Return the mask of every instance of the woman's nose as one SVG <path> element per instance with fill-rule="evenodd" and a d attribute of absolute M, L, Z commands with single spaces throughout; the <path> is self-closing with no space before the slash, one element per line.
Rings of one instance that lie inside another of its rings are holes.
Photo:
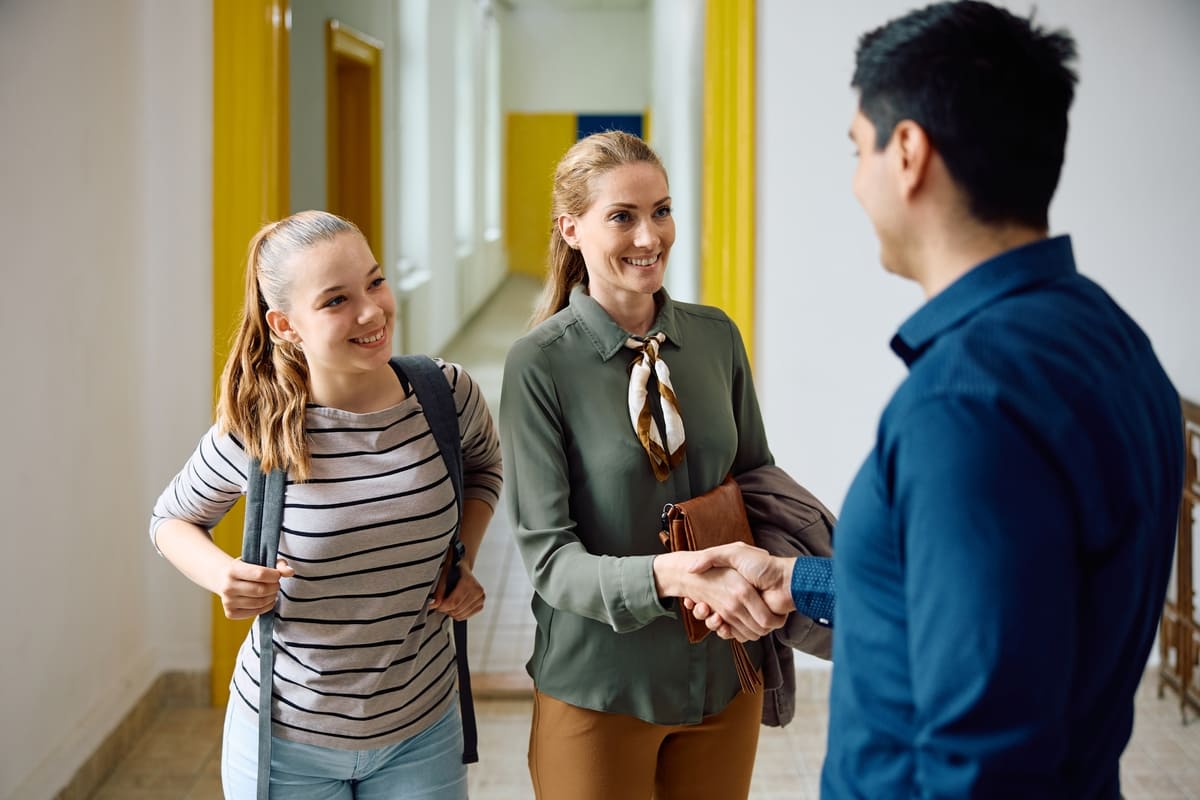
<path fill-rule="evenodd" d="M 640 223 L 636 228 L 634 242 L 637 247 L 656 247 L 660 240 L 659 234 L 652 221 L 647 220 Z"/>

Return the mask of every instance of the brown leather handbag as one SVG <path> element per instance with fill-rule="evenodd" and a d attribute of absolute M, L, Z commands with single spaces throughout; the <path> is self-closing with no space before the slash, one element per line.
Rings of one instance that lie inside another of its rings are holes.
<path fill-rule="evenodd" d="M 695 551 L 718 545 L 736 542 L 754 543 L 739 487 L 732 477 L 727 478 L 712 490 L 689 500 L 666 505 L 662 514 L 663 529 L 659 535 L 665 547 L 670 551 Z M 761 677 L 753 665 L 742 643 L 735 640 L 729 640 L 742 690 L 748 693 L 756 692 L 762 684 Z M 698 643 L 711 633 L 703 621 L 697 619 L 680 604 L 680 615 L 690 643 Z"/>

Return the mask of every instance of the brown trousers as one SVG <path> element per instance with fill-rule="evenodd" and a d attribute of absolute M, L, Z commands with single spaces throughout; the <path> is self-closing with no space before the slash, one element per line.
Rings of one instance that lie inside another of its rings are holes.
<path fill-rule="evenodd" d="M 529 749 L 529 768 L 537 800 L 743 800 L 748 797 L 761 720 L 763 696 L 761 689 L 753 695 L 739 693 L 725 709 L 693 725 L 657 725 L 631 716 L 579 708 L 536 691 Z"/>

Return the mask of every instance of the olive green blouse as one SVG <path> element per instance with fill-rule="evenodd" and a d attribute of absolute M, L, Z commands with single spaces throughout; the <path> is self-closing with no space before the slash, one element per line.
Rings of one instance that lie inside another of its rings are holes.
<path fill-rule="evenodd" d="M 670 372 L 686 434 L 686 458 L 661 484 L 653 475 L 647 455 L 634 432 L 628 408 L 628 368 L 636 353 L 623 346 L 629 335 L 578 285 L 567 307 L 514 343 L 506 360 L 500 411 L 501 442 L 506 474 L 504 490 L 517 544 L 535 590 L 532 605 L 537 624 L 534 652 L 527 667 L 539 691 L 576 706 L 631 715 L 659 724 L 694 723 L 723 709 L 740 689 L 729 644 L 713 635 L 696 645 L 689 644 L 672 599 L 657 598 L 652 568 L 654 555 L 664 552 L 658 536 L 663 505 L 696 496 L 718 485 L 725 476 L 772 463 L 744 345 L 735 324 L 720 309 L 671 301 L 664 289 L 656 297 L 661 307 L 650 331 L 667 335 L 660 353 Z M 761 648 L 754 642 L 747 648 L 756 666 L 761 663 Z"/>

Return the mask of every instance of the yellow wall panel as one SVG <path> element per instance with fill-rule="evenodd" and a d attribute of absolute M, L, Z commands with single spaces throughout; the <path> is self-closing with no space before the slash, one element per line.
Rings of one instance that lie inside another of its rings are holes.
<path fill-rule="evenodd" d="M 228 353 L 242 304 L 247 244 L 260 225 L 288 214 L 288 79 L 287 0 L 213 0 L 214 110 L 213 165 L 213 358 L 214 391 Z M 212 696 L 214 706 L 224 706 L 237 651 L 250 623 L 226 620 L 218 600 L 214 598 L 212 633 Z M 230 554 L 240 554 L 243 520 L 241 502 L 213 531 L 214 540 Z"/>
<path fill-rule="evenodd" d="M 540 114 L 510 113 L 507 120 L 506 143 L 506 188 L 505 239 L 507 243 L 509 270 L 544 279 L 551 224 L 550 215 L 553 172 L 557 162 L 576 139 L 576 116 L 572 114 Z"/>
<path fill-rule="evenodd" d="M 755 184 L 755 4 L 754 0 L 707 0 L 704 67 L 704 123 L 701 240 L 701 301 L 723 308 L 738 325 L 752 359 L 754 350 Z"/>

